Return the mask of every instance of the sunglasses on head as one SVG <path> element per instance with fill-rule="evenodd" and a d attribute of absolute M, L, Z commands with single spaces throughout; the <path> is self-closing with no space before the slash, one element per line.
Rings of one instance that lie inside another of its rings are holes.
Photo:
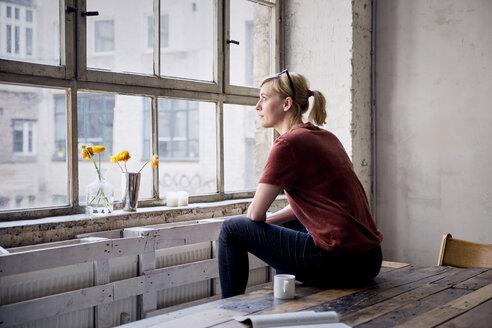
<path fill-rule="evenodd" d="M 289 84 L 293 92 L 293 97 L 291 98 L 295 99 L 296 95 L 294 85 L 290 75 L 287 69 L 285 69 L 278 74 L 278 78 L 279 77 L 284 73 L 286 73 L 287 76 L 289 81 Z"/>

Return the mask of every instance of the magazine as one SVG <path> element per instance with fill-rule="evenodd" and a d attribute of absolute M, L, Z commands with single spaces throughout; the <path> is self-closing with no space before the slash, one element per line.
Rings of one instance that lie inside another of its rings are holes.
<path fill-rule="evenodd" d="M 266 328 L 271 327 L 280 328 L 284 327 L 293 328 L 297 327 L 308 328 L 351 328 L 348 325 L 338 322 L 338 316 L 336 312 L 332 311 L 326 312 L 304 311 L 298 312 L 279 313 L 256 315 L 242 316 L 237 316 L 233 319 L 243 323 L 250 324 L 254 328 Z"/>

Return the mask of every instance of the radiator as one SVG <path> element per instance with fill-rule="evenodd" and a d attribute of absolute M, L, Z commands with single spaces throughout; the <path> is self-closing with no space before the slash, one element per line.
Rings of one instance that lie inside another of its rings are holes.
<path fill-rule="evenodd" d="M 3 305 L 92 286 L 94 282 L 93 275 L 93 262 L 80 264 L 14 275 L 0 278 L 0 304 Z M 215 282 L 209 280 L 157 291 L 157 299 L 158 309 L 194 301 L 211 296 L 214 292 L 213 287 Z M 212 252 L 211 241 L 198 244 L 169 248 L 156 251 L 156 268 L 160 268 L 212 258 Z M 59 327 L 83 328 L 94 327 L 94 308 L 89 308 L 35 321 L 16 327 L 44 327 L 48 328 Z M 109 262 L 110 272 L 110 281 L 116 281 L 137 276 L 138 256 L 127 256 L 125 257 L 111 258 Z M 137 320 L 137 297 L 131 297 L 108 304 L 111 310 L 111 321 L 113 326 L 120 325 L 120 318 L 123 313 L 129 315 L 131 321 Z M 251 270 L 248 286 L 268 282 L 268 268 L 263 268 Z"/>

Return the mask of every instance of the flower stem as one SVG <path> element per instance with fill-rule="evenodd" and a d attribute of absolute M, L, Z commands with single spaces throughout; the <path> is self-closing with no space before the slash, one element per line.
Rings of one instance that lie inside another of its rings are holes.
<path fill-rule="evenodd" d="M 140 173 L 142 170 L 151 160 L 147 160 L 149 161 L 146 161 L 137 173 Z"/>

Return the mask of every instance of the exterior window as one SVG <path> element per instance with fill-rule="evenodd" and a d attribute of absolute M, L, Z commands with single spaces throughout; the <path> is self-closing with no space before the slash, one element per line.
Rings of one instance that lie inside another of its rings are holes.
<path fill-rule="evenodd" d="M 55 95 L 54 100 L 54 106 L 55 104 L 54 113 L 55 117 L 54 118 L 55 123 L 54 136 L 54 141 L 55 141 L 53 158 L 59 160 L 65 160 L 66 156 L 66 133 L 67 129 L 66 124 L 66 99 L 65 95 Z"/>
<path fill-rule="evenodd" d="M 1 197 L 0 195 L 0 209 L 4 209 L 8 208 L 9 202 L 9 197 Z"/>
<path fill-rule="evenodd" d="M 28 7 L 22 5 L 22 2 L 18 1 L 21 4 L 14 4 L 12 5 L 0 2 L 0 30 L 4 35 L 0 36 L 1 43 L 0 46 L 0 53 L 8 57 L 21 58 L 31 58 L 34 54 L 34 10 Z M 28 0 L 25 4 L 31 4 Z"/>
<path fill-rule="evenodd" d="M 108 157 L 112 153 L 113 133 L 113 124 L 115 101 L 115 97 L 111 95 L 100 95 L 96 94 L 80 93 L 78 96 L 78 101 L 77 105 L 78 109 L 78 141 L 79 145 L 85 144 L 94 145 L 104 145 L 108 151 L 103 152 L 104 157 Z"/>
<path fill-rule="evenodd" d="M 94 52 L 99 53 L 110 52 L 114 51 L 114 20 L 101 20 L 94 23 Z"/>
<path fill-rule="evenodd" d="M 169 45 L 169 28 L 168 15 L 161 15 L 160 30 L 160 47 L 163 48 L 167 48 Z M 148 37 L 147 38 L 148 42 L 147 43 L 147 47 L 151 49 L 153 48 L 153 17 L 148 15 L 147 20 L 147 33 Z"/>
<path fill-rule="evenodd" d="M 13 143 L 13 151 L 15 154 L 30 155 L 34 155 L 34 122 L 28 121 L 15 120 L 13 126 L 14 124 Z"/>
<path fill-rule="evenodd" d="M 159 153 L 162 159 L 192 159 L 197 160 L 199 157 L 199 148 L 198 129 L 199 125 L 198 116 L 198 103 L 184 100 L 159 99 Z"/>

